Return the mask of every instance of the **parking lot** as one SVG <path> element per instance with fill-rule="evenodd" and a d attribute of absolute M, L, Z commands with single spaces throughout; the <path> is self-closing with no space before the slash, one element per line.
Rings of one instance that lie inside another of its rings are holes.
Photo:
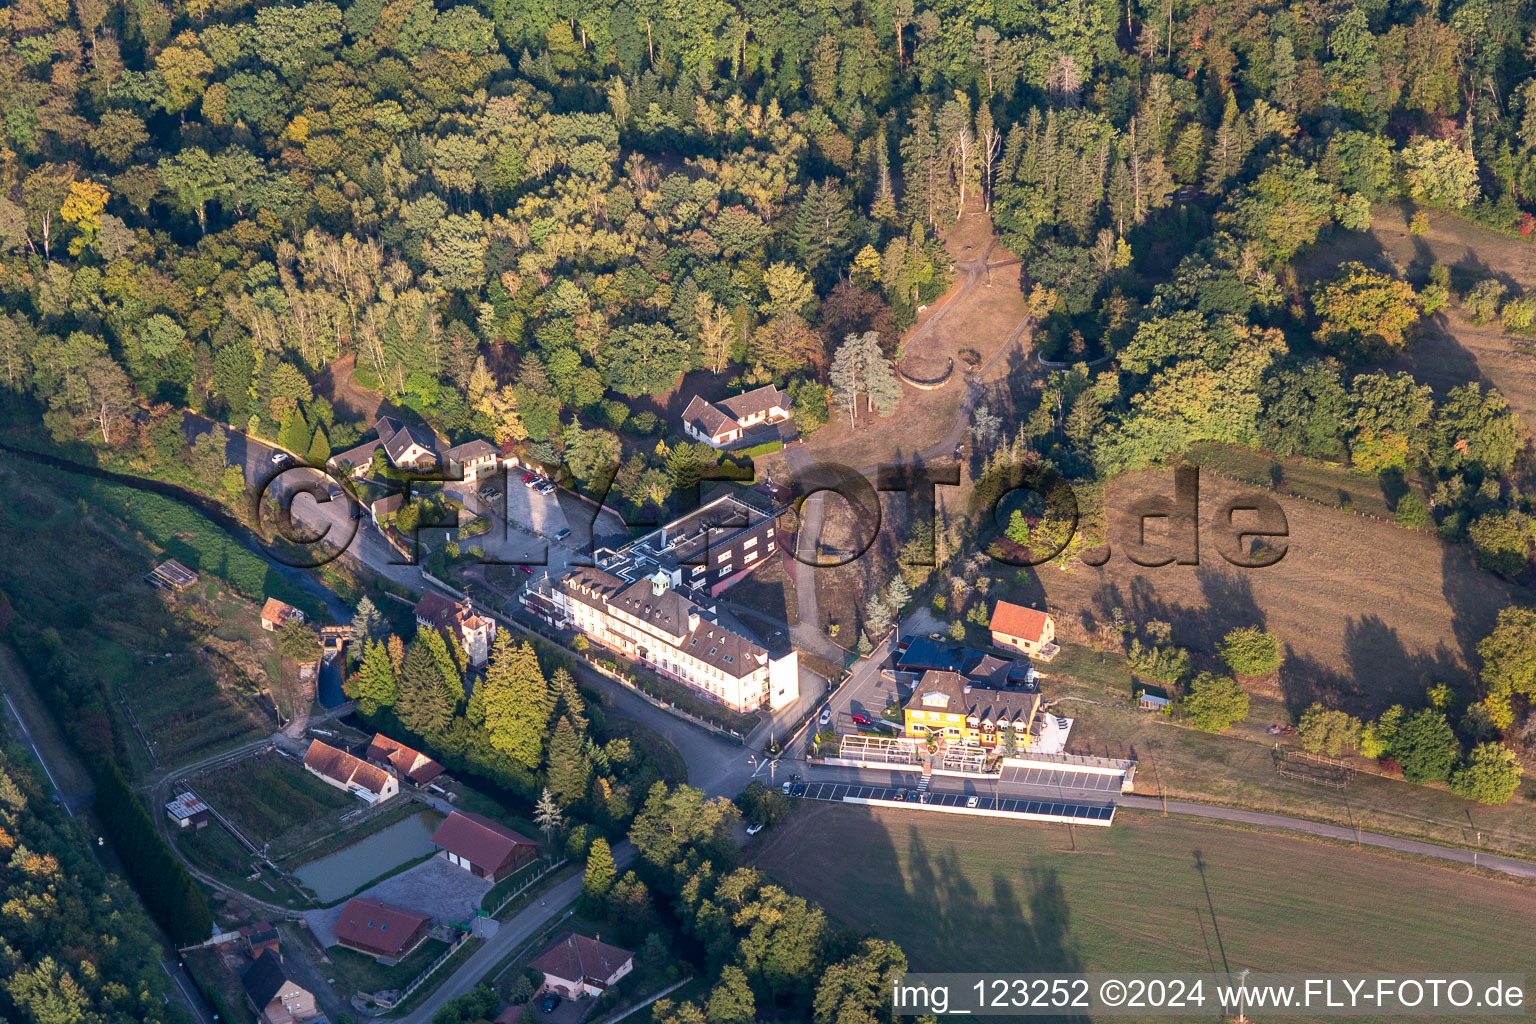
<path fill-rule="evenodd" d="M 876 800 L 910 804 L 917 810 L 925 806 L 952 807 L 1025 815 L 1058 817 L 1097 824 L 1109 824 L 1113 819 L 1114 805 L 1050 800 L 997 797 L 948 792 L 928 791 L 926 804 L 920 802 L 920 795 L 913 788 L 868 786 L 839 783 L 808 783 L 800 795 L 805 798 L 837 802 L 848 800 Z M 896 793 L 904 791 L 905 799 L 898 802 Z M 970 808 L 969 801 L 974 798 L 976 807 Z"/>
<path fill-rule="evenodd" d="M 522 482 L 525 471 L 512 467 L 502 473 L 488 475 L 476 481 L 448 485 L 447 489 L 461 499 L 468 510 L 492 521 L 491 531 L 469 541 L 483 547 L 488 559 L 545 568 L 557 576 L 567 564 L 588 562 L 594 547 L 615 546 L 628 540 L 628 529 L 621 519 L 607 510 L 598 513 L 597 507 L 564 489 L 542 494 Z M 490 486 L 501 494 L 489 499 L 480 497 L 479 490 Z M 561 530 L 569 530 L 568 536 L 560 537 Z"/>
<path fill-rule="evenodd" d="M 1062 771 L 1039 768 L 1024 768 L 1011 766 L 1004 769 L 1001 776 L 1001 782 L 1040 787 L 1055 787 L 1063 789 L 1102 792 L 1121 792 L 1123 776 L 1081 771 Z"/>

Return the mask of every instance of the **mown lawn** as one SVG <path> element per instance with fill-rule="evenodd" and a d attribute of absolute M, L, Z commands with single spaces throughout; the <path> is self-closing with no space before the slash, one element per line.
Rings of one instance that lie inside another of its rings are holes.
<path fill-rule="evenodd" d="M 413 980 L 447 950 L 449 943 L 429 937 L 402 961 L 394 966 L 388 966 L 380 963 L 372 957 L 341 946 L 331 947 L 327 952 L 337 972 L 358 992 L 372 993 L 402 988 Z"/>
<path fill-rule="evenodd" d="M 817 901 L 841 922 L 900 942 L 914 969 L 938 971 L 1079 971 L 1206 972 L 1247 967 L 1259 972 L 1353 971 L 1366 972 L 1528 971 L 1533 964 L 1528 925 L 1536 911 L 1536 889 L 1342 846 L 1146 813 L 1121 813 L 1112 828 L 1078 828 L 1071 837 L 1064 826 L 1001 823 L 916 812 L 818 804 L 802 806 L 755 851 L 750 860 L 794 891 Z"/>

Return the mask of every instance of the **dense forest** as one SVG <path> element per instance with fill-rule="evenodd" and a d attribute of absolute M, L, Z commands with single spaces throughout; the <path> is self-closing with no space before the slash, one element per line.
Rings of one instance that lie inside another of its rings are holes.
<path fill-rule="evenodd" d="M 806 430 L 836 409 L 827 376 L 844 336 L 874 330 L 888 355 L 916 307 L 946 286 L 949 261 L 934 239 L 964 210 L 990 209 L 1005 243 L 1024 258 L 1046 350 L 1088 355 L 1136 347 L 1123 373 L 1064 383 L 1076 456 L 1110 472 L 1209 434 L 1324 455 L 1362 438 L 1405 458 L 1431 448 L 1420 398 L 1408 394 L 1390 429 L 1341 414 L 1357 391 L 1336 368 L 1402 344 L 1426 301 L 1364 269 L 1307 296 L 1290 264 L 1322 231 L 1363 226 L 1371 204 L 1402 199 L 1459 210 L 1503 231 L 1525 231 L 1536 177 L 1536 83 L 1527 79 L 1529 10 L 1522 4 L 1112 3 L 617 5 L 438 5 L 419 0 L 274 5 L 28 0 L 3 13 L 0 239 L 0 373 L 9 392 L 28 396 L 54 439 L 181 458 L 167 410 L 186 405 L 320 459 L 368 427 L 340 421 L 311 383 L 339 355 L 356 354 L 356 375 L 457 438 L 479 434 L 586 467 L 622 458 L 659 423 L 631 399 L 668 391 L 689 368 L 788 385 Z M 668 488 L 636 463 L 620 484 L 636 505 Z M 1452 498 L 1484 481 L 1443 461 Z M 1282 391 L 1289 411 L 1260 430 L 1256 409 Z M 1470 394 L 1447 404 L 1492 417 L 1498 400 Z M 1179 393 L 1213 379 L 1198 402 Z"/>
<path fill-rule="evenodd" d="M 0 1020 L 96 1024 L 129 1020 L 151 1023 L 185 1019 L 162 1002 L 165 976 L 158 970 L 161 947 L 131 889 L 94 860 L 79 829 L 51 799 L 43 776 L 23 748 L 12 746 L 0 752 L 0 932 Z"/>

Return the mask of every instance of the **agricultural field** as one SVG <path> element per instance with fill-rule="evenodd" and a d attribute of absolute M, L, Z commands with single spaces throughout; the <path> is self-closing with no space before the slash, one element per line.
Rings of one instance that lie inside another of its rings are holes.
<path fill-rule="evenodd" d="M 274 857 L 281 854 L 279 847 L 293 848 L 306 826 L 322 823 L 327 830 L 334 830 L 340 815 L 363 806 L 357 798 L 330 786 L 304 770 L 298 763 L 274 752 L 265 752 L 192 780 L 199 793 L 255 844 L 274 843 Z"/>
<path fill-rule="evenodd" d="M 266 655 L 272 642 L 259 634 L 257 607 L 216 576 L 205 572 L 193 588 L 175 597 L 150 587 L 142 578 L 164 556 L 139 533 L 76 494 L 71 478 L 10 459 L 0 465 L 0 496 L 13 515 L 23 518 L 32 542 L 15 550 L 0 569 L 0 588 L 32 626 L 54 630 L 72 665 L 97 689 L 127 757 L 137 770 L 188 762 L 272 731 Z M 144 737 L 136 735 L 126 710 L 130 708 Z"/>
<path fill-rule="evenodd" d="M 750 861 L 795 892 L 820 903 L 842 923 L 901 942 L 914 969 L 936 971 L 1087 971 L 1202 972 L 1247 967 L 1260 972 L 1348 971 L 1406 973 L 1417 971 L 1526 971 L 1531 965 L 1528 922 L 1536 909 L 1536 890 L 1422 863 L 1279 835 L 1123 811 L 1111 829 L 1005 825 L 982 819 L 948 819 L 936 830 L 922 813 L 807 804 L 763 838 Z"/>

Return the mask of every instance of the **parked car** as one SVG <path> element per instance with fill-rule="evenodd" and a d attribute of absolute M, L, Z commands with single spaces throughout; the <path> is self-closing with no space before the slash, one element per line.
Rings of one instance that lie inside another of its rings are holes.
<path fill-rule="evenodd" d="M 903 788 L 897 790 L 894 796 L 894 799 L 899 802 L 906 802 L 906 790 Z"/>
<path fill-rule="evenodd" d="M 554 536 L 555 541 L 561 541 L 569 537 L 571 532 L 568 527 L 562 527 Z"/>
<path fill-rule="evenodd" d="M 787 796 L 791 793 L 793 783 L 787 780 L 782 786 L 782 793 Z"/>
<path fill-rule="evenodd" d="M 552 482 L 545 481 L 538 488 L 538 492 L 542 495 L 547 495 L 555 491 L 556 487 Z"/>
<path fill-rule="evenodd" d="M 490 501 L 494 501 L 502 497 L 502 493 L 499 488 L 489 485 L 481 488 L 478 492 L 481 498 Z"/>
<path fill-rule="evenodd" d="M 522 481 L 525 486 L 531 488 L 536 487 L 540 479 L 535 473 L 529 472 L 522 475 Z"/>
<path fill-rule="evenodd" d="M 978 805 L 978 797 L 974 795 L 967 797 L 966 808 L 976 808 Z"/>
<path fill-rule="evenodd" d="M 830 721 L 832 717 L 832 710 L 830 706 L 826 706 L 823 710 L 820 717 L 820 724 L 823 726 L 827 725 Z"/>
<path fill-rule="evenodd" d="M 340 499 L 345 495 L 341 488 L 332 486 L 329 490 L 328 494 L 329 500 L 336 500 Z"/>
<path fill-rule="evenodd" d="M 281 466 L 292 460 L 292 457 L 286 451 L 275 451 L 272 456 L 271 461 L 273 465 Z"/>
<path fill-rule="evenodd" d="M 519 565 L 518 567 L 523 573 L 532 575 L 534 573 L 534 569 L 527 565 Z"/>
<path fill-rule="evenodd" d="M 544 1013 L 552 1013 L 561 1002 L 561 997 L 555 993 L 550 993 L 541 1001 L 541 1011 Z"/>
<path fill-rule="evenodd" d="M 760 821 L 747 826 L 746 831 L 747 835 L 754 836 L 762 830 L 764 826 Z"/>
<path fill-rule="evenodd" d="M 865 726 L 871 726 L 873 723 L 870 717 L 862 713 L 853 713 L 851 717 L 854 724 Z"/>
<path fill-rule="evenodd" d="M 804 793 L 805 785 L 803 782 L 794 783 L 791 795 L 795 797 L 799 797 Z"/>
<path fill-rule="evenodd" d="M 919 794 L 919 802 L 922 804 L 928 804 L 930 799 L 931 794 L 928 792 L 923 792 Z"/>

